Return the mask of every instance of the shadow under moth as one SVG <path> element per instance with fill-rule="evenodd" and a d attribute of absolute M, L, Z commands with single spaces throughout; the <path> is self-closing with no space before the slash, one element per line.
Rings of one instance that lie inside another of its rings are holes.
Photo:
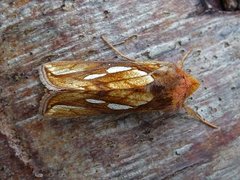
<path fill-rule="evenodd" d="M 124 61 L 90 61 L 86 62 L 81 60 L 67 61 L 50 62 L 42 65 L 39 72 L 41 81 L 47 88 L 53 92 L 44 96 L 41 107 L 41 111 L 44 116 L 59 117 L 73 117 L 85 115 L 110 114 L 127 112 L 146 111 L 156 110 L 166 112 L 175 111 L 179 109 L 184 108 L 189 115 L 214 128 L 218 127 L 207 121 L 191 108 L 185 104 L 185 100 L 197 90 L 200 84 L 198 80 L 184 71 L 182 67 L 184 60 L 188 57 L 188 52 L 178 64 L 167 62 L 154 60 L 144 61 L 137 60 L 127 57 L 120 52 L 103 37 L 101 38 L 119 55 L 124 58 Z"/>

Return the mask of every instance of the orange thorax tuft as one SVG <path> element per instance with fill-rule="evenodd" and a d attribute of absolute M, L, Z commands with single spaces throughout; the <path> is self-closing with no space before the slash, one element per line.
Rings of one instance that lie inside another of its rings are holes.
<path fill-rule="evenodd" d="M 178 85 L 173 89 L 173 105 L 177 108 L 178 108 L 182 107 L 183 104 L 187 97 L 188 97 L 194 93 L 199 87 L 200 86 L 200 82 L 194 77 L 187 73 L 181 69 L 177 67 L 176 70 L 177 74 L 180 76 L 180 80 Z"/>

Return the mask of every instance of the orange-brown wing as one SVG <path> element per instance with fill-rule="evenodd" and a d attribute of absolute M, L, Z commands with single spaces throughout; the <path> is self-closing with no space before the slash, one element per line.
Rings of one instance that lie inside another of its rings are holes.
<path fill-rule="evenodd" d="M 119 112 L 128 111 L 134 110 L 150 102 L 155 97 L 149 92 L 129 90 L 114 90 L 112 91 L 108 91 L 100 92 L 94 91 L 90 92 L 80 91 L 66 91 L 54 92 L 50 94 L 45 95 L 41 103 L 41 108 L 40 110 L 42 114 L 46 116 L 59 117 L 75 117 L 85 115 L 107 114 Z"/>
<path fill-rule="evenodd" d="M 44 116 L 59 117 L 77 117 L 86 115 L 88 116 L 100 114 L 109 114 L 129 112 L 146 111 L 159 110 L 164 112 L 168 111 L 172 111 L 177 108 L 173 102 L 172 95 L 167 92 L 163 91 L 159 91 L 159 93 L 156 97 L 153 93 L 143 89 L 143 90 L 128 89 L 126 90 L 97 91 L 61 91 L 48 93 L 43 97 L 41 102 L 40 111 Z"/>
<path fill-rule="evenodd" d="M 145 86 L 153 82 L 154 78 L 150 73 L 160 68 L 160 67 L 164 67 L 167 63 L 161 62 L 137 62 L 139 63 L 131 62 L 104 62 L 92 61 L 88 62 L 80 61 L 61 61 L 57 62 L 53 62 L 47 63 L 41 66 L 40 71 L 40 78 L 42 82 L 48 89 L 53 90 L 66 90 L 101 91 L 111 90 L 118 89 L 137 89 Z"/>

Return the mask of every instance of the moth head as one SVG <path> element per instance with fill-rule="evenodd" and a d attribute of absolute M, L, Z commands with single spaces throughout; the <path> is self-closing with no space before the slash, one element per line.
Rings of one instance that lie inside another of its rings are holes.
<path fill-rule="evenodd" d="M 182 106 L 186 98 L 193 94 L 199 87 L 200 86 L 200 82 L 194 77 L 186 72 L 180 68 L 178 68 L 176 69 L 178 76 L 179 74 L 180 79 L 179 83 L 173 91 L 173 97 L 174 101 L 173 103 L 178 106 Z"/>
<path fill-rule="evenodd" d="M 200 83 L 196 78 L 189 74 L 185 73 L 184 76 L 186 88 L 186 97 L 189 97 L 191 95 L 199 88 L 200 84 Z"/>

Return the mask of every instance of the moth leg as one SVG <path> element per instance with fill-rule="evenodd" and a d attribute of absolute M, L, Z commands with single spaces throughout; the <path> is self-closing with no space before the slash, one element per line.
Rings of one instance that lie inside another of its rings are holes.
<path fill-rule="evenodd" d="M 192 49 L 190 50 L 184 55 L 182 59 L 177 62 L 178 66 L 182 69 L 184 65 L 185 60 L 186 60 L 191 53 L 192 51 Z"/>
<path fill-rule="evenodd" d="M 117 54 L 125 59 L 130 61 L 134 61 L 135 63 L 136 59 L 133 59 L 129 57 L 128 57 L 115 48 L 104 36 L 101 36 L 102 40 Z"/>
<path fill-rule="evenodd" d="M 191 108 L 185 104 L 184 103 L 183 107 L 187 113 L 189 115 L 195 118 L 205 124 L 213 128 L 219 128 L 217 126 L 207 121 L 203 118 L 195 111 Z"/>

